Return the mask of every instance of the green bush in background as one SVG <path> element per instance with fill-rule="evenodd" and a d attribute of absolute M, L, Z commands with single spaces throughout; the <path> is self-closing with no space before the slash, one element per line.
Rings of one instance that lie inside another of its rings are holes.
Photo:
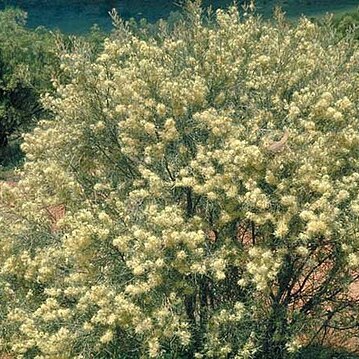
<path fill-rule="evenodd" d="M 26 14 L 18 9 L 8 9 L 0 13 L 0 119 L 0 164 L 5 165 L 14 161 L 14 156 L 18 158 L 19 154 L 12 150 L 17 145 L 8 141 L 15 135 L 19 137 L 22 133 L 32 127 L 43 114 L 43 108 L 40 102 L 40 93 L 52 91 L 51 79 L 55 74 L 59 62 L 56 53 L 55 35 L 42 28 L 35 30 L 29 30 L 25 28 Z"/>
<path fill-rule="evenodd" d="M 334 16 L 333 19 L 333 24 L 342 35 L 344 35 L 349 32 L 353 32 L 354 33 L 354 37 L 358 42 L 359 38 L 359 6 L 357 9 L 351 12 L 343 14 L 344 15 Z"/>

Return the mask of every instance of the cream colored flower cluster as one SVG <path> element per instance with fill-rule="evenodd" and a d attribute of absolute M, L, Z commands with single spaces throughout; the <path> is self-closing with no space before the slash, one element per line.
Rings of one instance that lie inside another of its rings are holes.
<path fill-rule="evenodd" d="M 359 265 L 359 129 L 359 48 L 347 39 L 338 40 L 326 24 L 321 28 L 303 17 L 296 25 L 290 25 L 279 15 L 275 23 L 266 22 L 250 14 L 240 14 L 236 7 L 218 11 L 207 18 L 198 5 L 188 4 L 188 10 L 175 23 L 134 30 L 120 22 L 117 29 L 105 42 L 103 51 L 94 62 L 85 47 L 63 54 L 62 77 L 53 81 L 58 93 L 43 96 L 44 105 L 53 112 L 53 118 L 41 121 L 36 129 L 25 137 L 26 162 L 17 188 L 1 188 L 3 203 L 0 214 L 0 286 L 0 350 L 18 357 L 51 358 L 159 358 L 167 356 L 206 358 L 261 357 L 265 354 L 297 350 L 302 345 L 296 339 L 301 328 L 313 329 L 322 319 L 323 308 L 345 308 L 333 293 L 344 296 Z M 62 204 L 67 212 L 53 229 L 46 207 Z M 324 273 L 328 280 L 315 281 L 318 270 L 329 259 L 333 269 Z"/>

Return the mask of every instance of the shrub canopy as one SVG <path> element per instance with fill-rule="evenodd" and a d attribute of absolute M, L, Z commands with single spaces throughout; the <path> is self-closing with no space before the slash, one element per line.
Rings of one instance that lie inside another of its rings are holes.
<path fill-rule="evenodd" d="M 56 82 L 57 94 L 43 98 L 44 105 L 55 114 L 53 119 L 41 121 L 33 133 L 26 136 L 23 148 L 27 158 L 19 185 L 14 189 L 2 188 L 3 203 L 8 202 L 0 218 L 0 282 L 3 289 L 0 293 L 1 348 L 13 354 L 39 358 L 286 358 L 333 327 L 354 327 L 358 306 L 348 290 L 356 278 L 359 261 L 359 171 L 359 51 L 349 38 L 338 40 L 329 25 L 318 26 L 303 17 L 296 26 L 288 25 L 279 12 L 274 23 L 266 22 L 251 14 L 239 14 L 237 7 L 204 14 L 198 5 L 189 3 L 181 18 L 171 27 L 162 21 L 156 32 L 151 34 L 144 28 L 134 32 L 118 19 L 115 34 L 106 40 L 104 50 L 94 62 L 81 50 L 62 55 L 64 80 Z M 67 214 L 53 227 L 49 207 L 65 204 Z"/>

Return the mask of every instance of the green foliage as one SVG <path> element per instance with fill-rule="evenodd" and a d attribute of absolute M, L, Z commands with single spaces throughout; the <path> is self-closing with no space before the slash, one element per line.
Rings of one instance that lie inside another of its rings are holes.
<path fill-rule="evenodd" d="M 51 78 L 55 73 L 58 62 L 55 43 L 53 34 L 41 28 L 33 31 L 25 29 L 26 14 L 20 10 L 8 9 L 0 13 L 0 41 L 1 45 L 0 54 L 0 149 L 2 153 L 1 164 L 15 160 L 6 157 L 8 143 L 11 135 L 19 135 L 33 126 L 43 113 L 42 107 L 39 100 L 40 93 L 52 91 Z"/>
<path fill-rule="evenodd" d="M 352 11 L 353 12 L 346 13 L 339 16 L 335 16 L 333 19 L 333 24 L 342 35 L 346 35 L 349 31 L 354 33 L 354 37 L 358 42 L 359 40 L 359 6 L 357 9 Z"/>
<path fill-rule="evenodd" d="M 54 66 L 56 62 L 56 48 L 53 34 L 43 28 L 39 28 L 35 30 L 30 30 L 25 28 L 26 20 L 26 13 L 18 9 L 10 8 L 0 12 L 0 23 L 1 55 L 4 70 L 7 71 L 2 75 L 2 80 L 6 82 L 9 87 L 15 87 L 19 81 L 27 85 L 35 87 L 39 89 L 46 89 L 50 87 Z"/>

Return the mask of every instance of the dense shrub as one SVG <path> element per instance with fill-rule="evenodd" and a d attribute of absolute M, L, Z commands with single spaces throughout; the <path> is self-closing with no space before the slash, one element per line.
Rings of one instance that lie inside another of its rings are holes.
<path fill-rule="evenodd" d="M 357 327 L 357 303 L 347 290 L 356 279 L 359 262 L 359 196 L 358 150 L 359 50 L 345 38 L 340 42 L 329 27 L 319 27 L 303 17 L 296 26 L 289 26 L 279 13 L 273 25 L 247 13 L 241 17 L 235 7 L 204 16 L 198 6 L 189 4 L 182 20 L 170 28 L 163 21 L 155 34 L 132 32 L 119 19 L 114 37 L 105 41 L 105 49 L 94 62 L 82 49 L 62 57 L 63 80 L 56 82 L 57 94 L 44 98 L 44 105 L 55 114 L 53 119 L 41 121 L 32 134 L 27 135 L 23 147 L 27 158 L 18 187 L 11 189 L 2 186 L 2 203 L 7 203 L 0 218 L 0 293 L 1 347 L 3 351 L 30 358 L 290 358 L 300 347 L 313 342 L 333 327 L 346 328 L 353 336 Z M 66 215 L 54 228 L 48 208 L 65 203 Z"/>
<path fill-rule="evenodd" d="M 359 6 L 357 9 L 339 16 L 335 16 L 333 19 L 333 24 L 342 35 L 346 35 L 349 31 L 350 32 L 354 34 L 354 37 L 358 42 L 359 38 Z"/>

